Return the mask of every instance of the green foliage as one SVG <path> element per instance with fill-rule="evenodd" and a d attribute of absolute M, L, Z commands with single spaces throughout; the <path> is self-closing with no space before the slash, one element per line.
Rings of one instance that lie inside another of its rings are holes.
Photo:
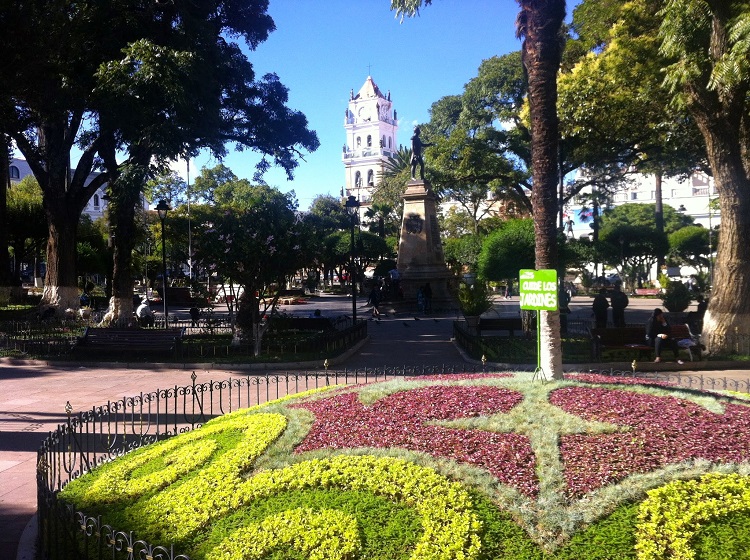
<path fill-rule="evenodd" d="M 682 227 L 670 234 L 668 238 L 671 258 L 677 258 L 682 263 L 698 268 L 702 268 L 708 266 L 709 244 L 709 232 L 706 228 L 696 225 Z"/>
<path fill-rule="evenodd" d="M 466 316 L 478 316 L 492 308 L 492 293 L 485 282 L 477 280 L 470 286 L 464 282 L 459 285 L 458 300 L 462 313 Z"/>
<path fill-rule="evenodd" d="M 639 514 L 637 531 L 638 541 L 636 545 L 639 560 L 655 560 L 671 558 L 689 559 L 695 557 L 689 545 L 690 541 L 704 522 L 711 519 L 715 519 L 734 512 L 750 513 L 750 477 L 734 473 L 729 474 L 709 473 L 696 480 L 676 481 L 648 492 L 649 497 L 641 506 Z M 690 504 L 689 509 L 684 506 Z"/>
<path fill-rule="evenodd" d="M 572 537 L 570 543 L 555 555 L 555 560 L 624 560 L 636 558 L 635 545 L 636 541 L 635 532 L 636 523 L 640 504 L 621 505 L 611 514 L 601 519 Z"/>
<path fill-rule="evenodd" d="M 361 535 L 358 557 L 376 560 L 408 559 L 421 529 L 419 518 L 411 509 L 366 491 L 342 491 L 338 489 L 315 489 L 281 492 L 256 501 L 236 513 L 216 522 L 205 541 L 197 546 L 198 555 L 210 551 L 229 535 L 239 528 L 259 524 L 265 519 L 288 510 L 307 508 L 310 512 L 309 517 L 314 520 L 319 517 L 319 512 L 327 510 L 339 511 L 356 519 Z M 306 531 L 295 528 L 300 534 Z"/>
<path fill-rule="evenodd" d="M 705 560 L 750 560 L 750 510 L 742 512 L 732 513 L 711 520 L 701 526 L 691 541 L 691 546 L 695 552 L 696 557 Z"/>
<path fill-rule="evenodd" d="M 493 281 L 499 281 L 517 277 L 520 269 L 535 269 L 535 243 L 533 222 L 529 219 L 521 220 L 508 220 L 498 229 L 487 236 L 483 242 L 482 247 L 478 260 L 478 272 L 481 278 Z"/>
<path fill-rule="evenodd" d="M 661 298 L 664 306 L 669 312 L 682 312 L 689 306 L 693 298 L 687 286 L 680 281 L 676 281 L 666 280 L 666 287 Z M 661 286 L 665 286 L 664 281 Z"/>

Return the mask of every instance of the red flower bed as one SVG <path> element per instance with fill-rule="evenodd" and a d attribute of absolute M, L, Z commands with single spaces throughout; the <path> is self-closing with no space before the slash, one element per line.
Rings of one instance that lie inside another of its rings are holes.
<path fill-rule="evenodd" d="M 726 403 L 724 414 L 715 414 L 692 402 L 674 397 L 663 397 L 603 388 L 568 387 L 554 391 L 550 396 L 550 403 L 585 419 L 606 422 L 630 429 L 623 433 L 586 435 L 582 434 L 561 436 L 561 450 L 569 496 L 577 497 L 607 484 L 619 481 L 631 474 L 648 472 L 672 463 L 695 459 L 705 459 L 717 463 L 750 461 L 750 407 Z"/>
<path fill-rule="evenodd" d="M 462 430 L 429 425 L 428 421 L 456 419 L 507 412 L 523 400 L 521 393 L 502 388 L 474 386 L 431 386 L 392 394 L 370 405 L 363 405 L 354 393 L 337 396 L 295 406 L 309 410 L 315 415 L 315 422 L 305 439 L 296 449 L 297 453 L 324 448 L 399 447 L 473 465 L 487 470 L 502 482 L 512 486 L 527 495 L 534 496 L 538 490 L 535 472 L 535 458 L 527 436 L 514 433 L 495 433 L 477 430 Z"/>

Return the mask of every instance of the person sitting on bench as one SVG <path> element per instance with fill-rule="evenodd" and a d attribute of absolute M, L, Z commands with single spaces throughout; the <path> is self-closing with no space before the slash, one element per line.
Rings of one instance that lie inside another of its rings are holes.
<path fill-rule="evenodd" d="M 651 316 L 648 320 L 646 327 L 646 340 L 648 344 L 654 347 L 655 357 L 654 363 L 661 363 L 661 350 L 664 345 L 669 346 L 672 350 L 678 364 L 683 364 L 684 362 L 678 358 L 679 350 L 677 340 L 670 336 L 670 327 L 666 318 L 661 309 L 656 308 Z"/>

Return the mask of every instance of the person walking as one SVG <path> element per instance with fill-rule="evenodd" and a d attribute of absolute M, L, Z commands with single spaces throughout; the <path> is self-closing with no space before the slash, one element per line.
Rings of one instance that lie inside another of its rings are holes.
<path fill-rule="evenodd" d="M 376 284 L 372 289 L 369 295 L 367 303 L 368 305 L 372 305 L 372 318 L 380 318 L 379 306 L 381 299 L 380 287 Z"/>
<path fill-rule="evenodd" d="M 629 304 L 629 298 L 621 289 L 621 284 L 617 283 L 614 288 L 614 290 L 610 298 L 611 302 L 613 323 L 615 327 L 625 327 L 625 315 L 624 313 L 625 309 Z"/>
<path fill-rule="evenodd" d="M 606 288 L 601 288 L 595 297 L 592 304 L 593 313 L 595 318 L 595 324 L 596 328 L 606 328 L 609 303 L 606 296 L 607 292 Z"/>
<path fill-rule="evenodd" d="M 432 310 L 432 291 L 431 286 L 428 281 L 423 287 L 424 303 L 424 312 L 429 314 Z"/>
<path fill-rule="evenodd" d="M 665 345 L 672 349 L 675 359 L 678 364 L 685 363 L 679 359 L 679 347 L 676 339 L 670 337 L 670 327 L 666 318 L 661 309 L 656 308 L 647 322 L 646 327 L 646 340 L 648 344 L 654 347 L 655 357 L 654 363 L 661 363 L 661 350 Z"/>

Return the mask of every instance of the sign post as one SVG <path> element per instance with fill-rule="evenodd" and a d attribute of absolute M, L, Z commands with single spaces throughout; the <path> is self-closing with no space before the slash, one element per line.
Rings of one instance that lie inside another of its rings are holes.
<path fill-rule="evenodd" d="M 527 269 L 520 269 L 519 276 L 520 310 L 536 310 L 537 334 L 537 366 L 534 372 L 533 381 L 539 376 L 544 380 L 546 380 L 541 364 L 540 356 L 541 350 L 540 322 L 539 311 L 558 311 L 558 296 L 557 271 L 548 269 L 539 270 Z"/>

